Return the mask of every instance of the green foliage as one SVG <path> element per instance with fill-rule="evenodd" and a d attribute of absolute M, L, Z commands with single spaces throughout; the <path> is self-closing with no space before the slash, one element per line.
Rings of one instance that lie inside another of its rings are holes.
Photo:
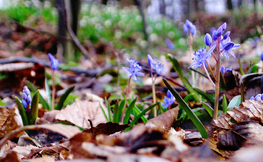
<path fill-rule="evenodd" d="M 172 88 L 172 87 L 164 78 L 163 80 L 164 82 L 167 87 L 171 92 L 176 99 L 176 100 L 180 105 L 182 109 L 186 112 L 188 116 L 192 121 L 201 134 L 203 138 L 208 138 L 208 134 L 205 128 L 201 122 L 191 109 L 185 102 L 174 88 Z"/>
<path fill-rule="evenodd" d="M 228 103 L 227 110 L 228 110 L 236 106 L 239 106 L 241 103 L 241 97 L 242 96 L 238 95 L 233 98 L 232 99 L 229 104 Z"/>
<path fill-rule="evenodd" d="M 28 112 L 27 113 L 23 105 L 22 104 L 21 100 L 17 97 L 15 97 L 15 102 L 17 103 L 18 109 L 22 119 L 23 123 L 24 126 L 29 125 L 34 125 L 35 123 L 35 121 L 38 116 L 38 111 L 39 95 L 39 91 L 37 90 L 34 94 L 32 98 L 31 107 L 30 111 Z"/>
<path fill-rule="evenodd" d="M 60 98 L 60 99 L 56 107 L 54 108 L 57 110 L 61 110 L 63 107 L 63 105 L 69 94 L 74 90 L 75 86 L 71 86 L 73 87 L 68 88 Z"/>

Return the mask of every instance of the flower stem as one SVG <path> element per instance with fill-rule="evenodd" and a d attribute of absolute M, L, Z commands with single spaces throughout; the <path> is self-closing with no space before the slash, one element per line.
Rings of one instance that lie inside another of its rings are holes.
<path fill-rule="evenodd" d="M 156 99 L 155 88 L 155 84 L 154 83 L 155 81 L 152 70 L 152 66 L 151 68 L 151 72 L 152 84 L 152 89 L 153 103 L 154 105 L 156 103 Z M 157 115 L 157 110 L 155 106 L 154 108 L 154 117 L 158 116 Z"/>
<path fill-rule="evenodd" d="M 56 71 L 52 70 L 52 110 L 54 110 L 55 94 L 55 72 Z"/>
<path fill-rule="evenodd" d="M 203 67 L 208 77 L 208 78 L 214 87 L 215 87 L 215 85 L 208 72 L 205 66 L 205 64 L 203 64 Z"/>
<path fill-rule="evenodd" d="M 217 45 L 218 57 L 216 67 L 216 81 L 215 96 L 215 101 L 214 110 L 213 119 L 217 119 L 218 112 L 219 100 L 219 92 L 220 88 L 219 90 L 220 82 L 220 52 L 219 43 L 220 43 L 218 39 L 217 41 Z"/>
<path fill-rule="evenodd" d="M 207 60 L 205 60 L 209 70 L 211 73 L 214 79 L 216 80 L 216 78 L 211 67 L 208 63 Z"/>

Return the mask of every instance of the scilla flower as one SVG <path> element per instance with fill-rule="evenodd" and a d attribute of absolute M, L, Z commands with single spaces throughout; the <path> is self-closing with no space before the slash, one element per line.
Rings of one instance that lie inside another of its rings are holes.
<path fill-rule="evenodd" d="M 51 63 L 51 66 L 52 70 L 57 70 L 59 65 L 59 63 L 58 59 L 57 59 L 50 53 L 49 52 L 48 56 Z"/>
<path fill-rule="evenodd" d="M 174 102 L 176 99 L 175 98 L 170 91 L 171 90 L 168 90 L 166 95 L 168 95 L 164 97 L 164 103 L 162 103 L 160 104 L 164 107 L 162 108 L 167 108 L 171 106 Z"/>
<path fill-rule="evenodd" d="M 194 35 L 196 33 L 196 29 L 195 25 L 191 24 L 193 23 L 188 20 L 186 20 L 184 25 L 183 28 L 184 33 L 187 34 L 189 30 L 191 34 Z"/>
<path fill-rule="evenodd" d="M 127 61 L 130 62 L 130 68 L 125 67 L 121 67 L 128 72 L 128 77 L 132 77 L 134 81 L 137 81 L 137 76 L 144 76 L 144 73 L 140 72 L 140 71 L 142 68 L 135 59 L 128 59 L 127 57 Z"/>
<path fill-rule="evenodd" d="M 250 100 L 260 101 L 263 100 L 263 94 L 259 94 L 261 93 L 258 94 L 254 97 L 255 96 L 251 96 Z"/>
<path fill-rule="evenodd" d="M 207 58 L 208 59 L 211 55 L 212 51 L 216 48 L 215 47 L 214 45 L 208 52 L 206 52 L 206 48 L 204 47 L 203 49 L 201 48 L 197 51 L 194 53 L 194 59 L 192 63 L 189 68 L 191 67 L 195 67 L 197 68 L 201 67 L 205 62 Z"/>
<path fill-rule="evenodd" d="M 28 109 L 31 103 L 31 99 L 32 100 L 30 95 L 30 91 L 27 86 L 24 86 L 22 96 L 22 103 L 25 109 Z"/>
<path fill-rule="evenodd" d="M 164 65 L 159 62 L 155 62 L 152 58 L 151 55 L 148 54 L 147 57 L 148 59 L 148 63 L 151 68 L 156 71 L 156 73 L 160 75 L 161 73 L 166 74 L 167 73 L 165 69 L 164 70 Z"/>

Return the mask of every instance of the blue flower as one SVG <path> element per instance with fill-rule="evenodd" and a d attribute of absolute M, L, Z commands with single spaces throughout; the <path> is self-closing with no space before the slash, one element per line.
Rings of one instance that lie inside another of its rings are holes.
<path fill-rule="evenodd" d="M 212 36 L 211 38 L 210 34 L 206 33 L 205 38 L 204 36 L 204 41 L 206 45 L 206 46 L 210 47 L 212 44 Z"/>
<path fill-rule="evenodd" d="M 152 58 L 151 55 L 148 54 L 147 57 L 149 66 L 156 71 L 156 73 L 160 75 L 161 73 L 166 74 L 167 73 L 165 69 L 164 70 L 164 65 L 159 62 L 156 63 Z"/>
<path fill-rule="evenodd" d="M 220 69 L 220 71 L 224 76 L 224 74 L 226 70 L 225 71 L 225 66 L 222 65 Z"/>
<path fill-rule="evenodd" d="M 189 30 L 191 34 L 194 35 L 196 33 L 196 29 L 195 25 L 191 24 L 193 23 L 188 20 L 186 20 L 184 25 L 183 28 L 184 33 L 187 34 Z"/>
<path fill-rule="evenodd" d="M 164 103 L 162 103 L 160 104 L 164 107 L 162 108 L 166 108 L 172 105 L 176 99 L 175 98 L 170 91 L 171 90 L 168 90 L 166 95 L 168 95 L 164 97 Z"/>
<path fill-rule="evenodd" d="M 236 58 L 234 53 L 231 51 L 239 47 L 241 45 L 237 44 L 234 44 L 234 43 L 230 41 L 231 42 L 223 43 L 222 44 L 222 49 L 224 49 L 224 52 L 223 53 L 227 59 L 229 58 L 228 56 L 228 52 L 230 54 L 235 58 Z"/>
<path fill-rule="evenodd" d="M 168 49 L 173 50 L 175 49 L 175 47 L 171 40 L 167 38 L 166 37 L 165 41 L 168 48 Z"/>
<path fill-rule="evenodd" d="M 30 95 L 30 91 L 27 86 L 24 86 L 22 96 L 22 103 L 25 109 L 29 107 L 28 106 L 31 104 L 31 100 L 32 100 Z"/>
<path fill-rule="evenodd" d="M 261 53 L 260 58 L 261 61 L 263 61 L 263 53 Z"/>
<path fill-rule="evenodd" d="M 228 31 L 224 34 L 223 39 L 225 40 L 229 38 L 230 32 L 231 31 Z"/>
<path fill-rule="evenodd" d="M 251 96 L 250 100 L 260 101 L 263 100 L 263 94 L 259 94 L 261 93 L 258 94 L 254 97 L 255 96 Z"/>
<path fill-rule="evenodd" d="M 209 50 L 210 51 L 206 52 L 206 48 L 204 46 L 203 50 L 200 46 L 200 49 L 194 53 L 194 60 L 191 64 L 189 68 L 191 67 L 195 67 L 199 68 L 200 67 L 205 63 L 206 59 L 208 59 L 211 55 L 212 51 L 214 50 L 216 46 L 212 46 Z"/>
<path fill-rule="evenodd" d="M 129 62 L 130 62 L 130 68 L 125 67 L 121 67 L 128 72 L 128 77 L 132 77 L 134 81 L 137 81 L 137 76 L 144 76 L 144 73 L 140 72 L 140 71 L 142 68 L 135 59 L 127 59 L 129 58 L 125 59 Z"/>
<path fill-rule="evenodd" d="M 51 63 L 51 66 L 52 70 L 57 70 L 59 65 L 59 63 L 58 59 L 57 59 L 50 53 L 49 52 L 48 56 Z"/>

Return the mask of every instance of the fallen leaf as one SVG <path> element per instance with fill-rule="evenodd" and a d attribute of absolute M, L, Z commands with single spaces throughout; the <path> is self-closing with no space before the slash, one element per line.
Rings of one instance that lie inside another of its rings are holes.
<path fill-rule="evenodd" d="M 0 149 L 7 141 L 7 140 L 11 139 L 15 137 L 22 132 L 26 130 L 31 130 L 46 129 L 51 130 L 51 131 L 59 133 L 69 139 L 70 138 L 74 136 L 76 134 L 80 132 L 79 128 L 73 126 L 67 125 L 58 124 L 55 124 L 51 125 L 35 125 L 25 126 L 14 130 L 10 133 L 5 136 L 0 142 Z"/>
<path fill-rule="evenodd" d="M 0 161 L 3 162 L 21 162 L 21 161 L 18 156 L 13 150 L 12 152 L 8 153 L 4 158 L 0 158 Z"/>
<path fill-rule="evenodd" d="M 148 121 L 145 126 L 147 127 L 159 129 L 166 132 L 170 130 L 171 126 L 172 126 L 174 121 L 176 120 L 178 116 L 178 112 L 179 108 L 174 108 L 170 110 L 169 110 L 164 113 L 157 116 L 149 120 Z"/>
<path fill-rule="evenodd" d="M 91 128 L 87 130 L 85 130 L 85 132 L 90 133 L 92 133 L 94 137 L 95 136 L 99 134 L 103 134 L 108 135 L 113 134 L 117 132 L 121 131 L 127 128 L 128 127 L 130 126 L 126 125 L 121 125 L 117 123 L 108 122 L 106 123 L 102 123 L 98 125 L 95 127 Z"/>
<path fill-rule="evenodd" d="M 89 119 L 91 120 L 94 127 L 101 123 L 106 123 L 106 120 L 101 109 L 100 104 L 99 102 L 95 102 L 83 101 L 76 99 L 74 103 L 70 105 L 69 105 L 64 109 L 63 109 L 56 115 L 55 119 L 58 120 L 63 121 L 67 121 L 81 127 L 86 128 L 90 128 L 90 126 L 87 120 Z M 104 105 L 101 105 L 103 108 L 106 113 L 107 111 Z"/>
<path fill-rule="evenodd" d="M 0 133 L 0 138 L 2 138 L 6 136 L 7 134 L 15 129 L 19 128 L 20 126 L 19 127 L 15 119 L 15 109 L 1 108 L 0 109 L 0 128 L 1 126 Z M 23 134 L 20 133 L 19 135 L 18 133 L 16 137 L 18 137 Z"/>

